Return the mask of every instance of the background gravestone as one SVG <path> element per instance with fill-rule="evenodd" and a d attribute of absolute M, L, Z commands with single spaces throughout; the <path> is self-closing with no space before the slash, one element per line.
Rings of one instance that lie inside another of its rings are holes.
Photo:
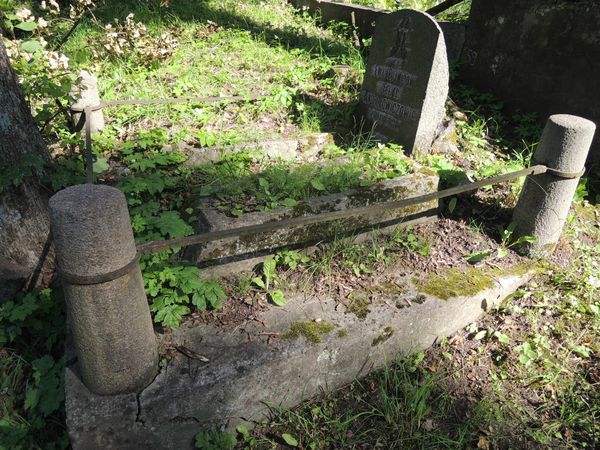
<path fill-rule="evenodd" d="M 360 100 L 359 111 L 364 121 L 363 131 L 374 130 L 376 138 L 384 142 L 393 141 L 402 145 L 407 153 L 417 150 L 427 151 L 435 137 L 445 113 L 445 104 L 448 92 L 449 72 L 444 38 L 441 29 L 434 19 L 422 12 L 406 9 L 384 16 L 378 20 L 369 58 Z"/>
<path fill-rule="evenodd" d="M 505 0 L 501 1 L 473 0 L 465 46 L 459 71 L 461 79 L 481 91 L 492 93 L 504 102 L 510 114 L 520 110 L 524 112 L 535 112 L 542 118 L 558 113 L 581 116 L 600 125 L 600 26 L 600 1 L 536 0 Z M 590 153 L 589 161 L 600 165 L 600 133 L 597 133 Z M 595 175 L 600 180 L 600 166 Z"/>

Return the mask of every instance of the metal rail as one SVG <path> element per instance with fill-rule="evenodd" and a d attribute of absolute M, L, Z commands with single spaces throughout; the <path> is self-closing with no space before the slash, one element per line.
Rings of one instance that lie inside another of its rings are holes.
<path fill-rule="evenodd" d="M 200 103 L 209 104 L 224 101 L 253 101 L 262 98 L 261 96 L 251 96 L 247 97 L 243 96 L 215 96 L 211 97 L 192 97 L 170 98 L 164 98 L 160 99 L 156 98 L 150 99 L 134 99 L 112 100 L 102 101 L 97 105 L 86 107 L 75 107 L 71 106 L 70 109 L 73 112 L 85 112 L 85 110 L 89 108 L 92 112 L 111 106 L 130 105 L 143 105 L 166 104 L 191 103 Z"/>
<path fill-rule="evenodd" d="M 465 0 L 447 0 L 435 6 L 426 11 L 426 13 L 432 16 L 436 16 L 438 14 L 445 11 L 453 6 L 454 6 L 464 1 Z"/>
<path fill-rule="evenodd" d="M 86 181 L 89 185 L 94 183 L 93 164 L 93 154 L 91 134 L 91 113 L 102 109 L 106 107 L 128 105 L 142 105 L 198 103 L 209 104 L 227 101 L 237 102 L 244 101 L 254 101 L 263 97 L 256 95 L 250 97 L 240 96 L 186 97 L 178 98 L 130 99 L 102 101 L 96 105 L 91 105 L 83 107 L 70 107 L 71 113 L 82 113 L 78 123 L 75 125 L 75 131 L 79 131 L 85 127 L 85 151 Z"/>
<path fill-rule="evenodd" d="M 536 165 L 525 169 L 484 179 L 474 182 L 427 194 L 400 200 L 378 203 L 372 205 L 322 213 L 315 215 L 302 216 L 294 218 L 224 230 L 217 231 L 180 238 L 145 243 L 137 246 L 138 252 L 143 253 L 163 250 L 173 247 L 181 247 L 233 237 L 238 237 L 260 232 L 274 231 L 280 229 L 301 226 L 357 216 L 368 213 L 398 209 L 452 196 L 462 193 L 472 191 L 485 186 L 516 179 L 525 176 L 542 174 L 548 172 L 549 168 L 544 165 Z"/>

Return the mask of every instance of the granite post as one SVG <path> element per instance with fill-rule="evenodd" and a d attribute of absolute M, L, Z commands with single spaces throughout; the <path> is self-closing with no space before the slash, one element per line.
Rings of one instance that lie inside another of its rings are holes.
<path fill-rule="evenodd" d="M 549 116 L 538 147 L 533 156 L 532 164 L 544 164 L 550 169 L 547 173 L 531 176 L 526 179 L 523 190 L 513 213 L 513 220 L 517 226 L 516 231 L 519 236 L 533 236 L 537 242 L 524 245 L 521 250 L 530 256 L 543 257 L 552 252 L 560 237 L 592 142 L 596 126 L 592 121 L 572 115 L 561 114 Z"/>
<path fill-rule="evenodd" d="M 59 192 L 50 199 L 51 225 L 56 248 L 59 269 L 62 274 L 66 305 L 82 379 L 87 388 L 94 393 L 106 395 L 139 391 L 154 379 L 158 368 L 157 345 L 145 292 L 125 197 L 119 190 L 108 186 L 87 184 L 70 187 Z M 122 269 L 130 264 L 130 269 L 114 277 L 109 281 L 98 282 L 91 279 Z"/>
<path fill-rule="evenodd" d="M 95 106 L 100 104 L 100 99 L 97 79 L 90 73 L 86 71 L 81 71 L 79 75 L 80 83 L 73 86 L 70 96 L 76 100 L 70 108 L 83 109 L 88 106 Z M 91 112 L 90 127 L 92 133 L 98 132 L 104 129 L 105 124 L 102 109 Z M 77 125 L 82 118 L 82 112 L 72 112 L 74 126 Z M 88 121 L 88 118 L 83 119 Z"/>

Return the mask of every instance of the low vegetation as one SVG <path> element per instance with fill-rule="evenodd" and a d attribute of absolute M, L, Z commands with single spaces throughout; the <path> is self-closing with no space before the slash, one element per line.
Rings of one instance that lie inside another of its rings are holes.
<path fill-rule="evenodd" d="M 137 243 L 193 235 L 201 196 L 209 198 L 218 209 L 232 216 L 293 205 L 310 196 L 341 191 L 409 173 L 413 169 L 398 147 L 372 144 L 368 135 L 355 132 L 352 116 L 357 101 L 368 48 L 356 49 L 350 28 L 340 23 L 322 29 L 308 14 L 296 11 L 283 1 L 104 1 L 76 0 L 70 10 L 53 2 L 3 2 L 5 43 L 37 121 L 54 155 L 44 182 L 50 192 L 84 181 L 81 134 L 72 130 L 65 108 L 79 69 L 91 70 L 98 78 L 103 99 L 241 95 L 246 101 L 106 108 L 107 128 L 94 138 L 96 180 L 120 188 L 127 198 Z M 442 341 L 428 351 L 389 363 L 388 367 L 339 391 L 309 401 L 292 410 L 276 410 L 252 431 L 239 426 L 235 437 L 216 430 L 198 432 L 198 448 L 527 448 L 531 447 L 594 448 L 600 439 L 600 305 L 598 265 L 600 258 L 600 210 L 593 180 L 583 178 L 563 241 L 542 272 L 483 320 Z M 190 315 L 219 310 L 233 296 L 258 295 L 277 305 L 285 304 L 285 289 L 304 283 L 330 290 L 339 280 L 363 281 L 407 253 L 427 257 L 431 251 L 430 241 L 417 227 L 359 244 L 344 239 L 320 244 L 311 255 L 287 249 L 258 267 L 251 276 L 232 283 L 201 279 L 197 268 L 184 262 L 178 248 L 144 256 L 141 262 L 146 289 L 158 331 L 168 334 Z M 68 448 L 64 419 L 64 311 L 61 290 L 54 285 L 39 292 L 26 292 L 0 305 L 0 448 Z M 418 162 L 438 172 L 445 186 L 526 167 L 542 130 L 539 118 L 529 113 L 508 114 L 499 100 L 453 81 L 447 112 L 457 123 L 454 150 L 421 158 Z M 522 184 L 514 182 L 494 186 L 446 201 L 442 213 L 447 219 L 494 238 L 493 246 L 456 257 L 465 263 L 494 269 L 514 248 L 507 212 L 514 205 Z M 217 163 L 189 166 L 181 142 L 199 148 L 229 147 L 287 135 L 322 131 L 333 132 L 337 143 L 326 148 L 320 161 L 300 164 L 266 158 L 257 147 L 228 153 Z M 289 339 L 301 336 L 318 343 L 323 333 L 345 333 L 329 324 L 299 321 L 290 327 Z M 19 184 L 40 162 L 0 173 L 0 188 Z M 468 1 L 445 14 L 456 20 L 464 19 Z M 369 309 L 358 293 L 353 301 L 357 317 Z M 395 9 L 396 3 L 367 1 L 372 6 Z M 422 1 L 409 5 L 425 9 L 436 3 Z"/>

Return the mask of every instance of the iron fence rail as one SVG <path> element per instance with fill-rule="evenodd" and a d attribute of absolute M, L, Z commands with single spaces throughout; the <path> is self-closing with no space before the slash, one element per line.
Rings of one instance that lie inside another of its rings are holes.
<path fill-rule="evenodd" d="M 395 209 L 399 209 L 432 201 L 479 189 L 484 186 L 496 184 L 506 181 L 510 181 L 525 176 L 542 174 L 548 172 L 549 168 L 544 165 L 537 165 L 524 169 L 492 177 L 431 193 L 404 199 L 379 203 L 375 203 L 371 205 L 296 217 L 288 219 L 211 232 L 173 239 L 150 242 L 138 245 L 138 252 L 143 253 L 163 250 L 173 247 L 181 247 L 233 237 L 238 237 L 261 232 L 274 231 L 280 229 L 307 225 L 358 216 L 368 213 L 379 212 Z"/>

